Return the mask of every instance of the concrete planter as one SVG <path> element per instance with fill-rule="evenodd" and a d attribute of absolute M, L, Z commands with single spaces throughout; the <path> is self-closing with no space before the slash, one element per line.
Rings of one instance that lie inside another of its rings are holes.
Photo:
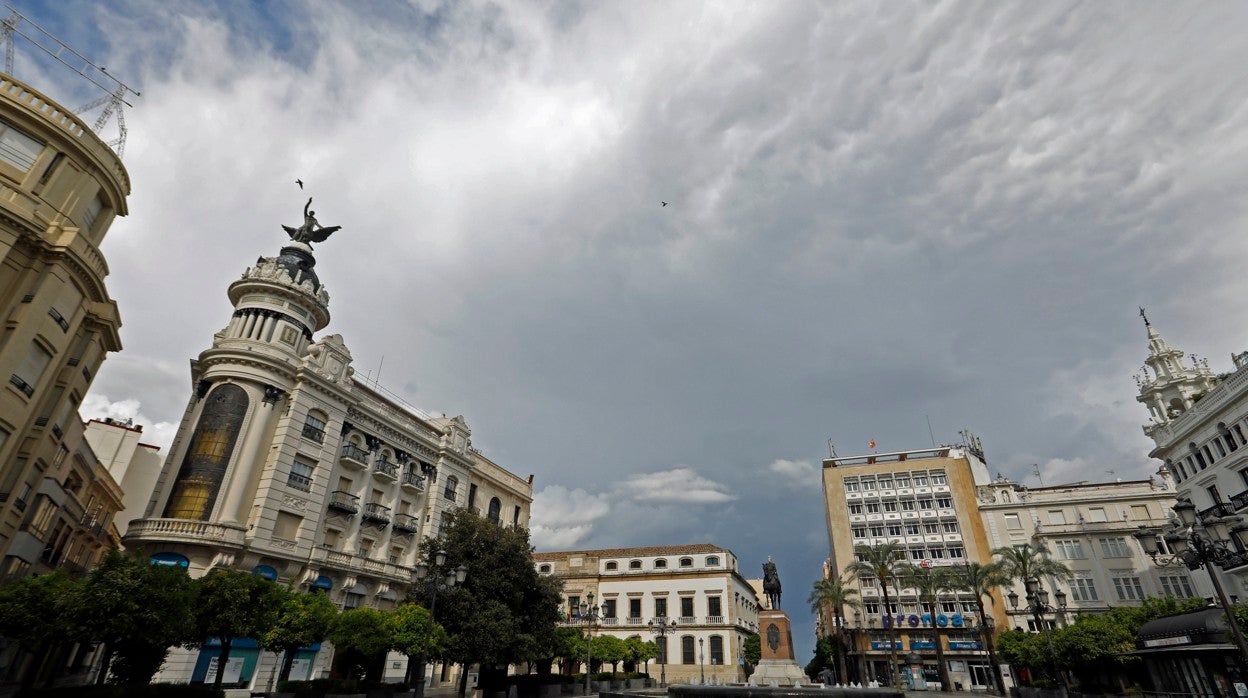
<path fill-rule="evenodd" d="M 563 684 L 544 684 L 539 686 L 539 698 L 559 698 L 563 693 Z"/>
<path fill-rule="evenodd" d="M 642 678 L 637 678 L 633 679 L 626 679 L 627 688 L 632 689 L 638 689 L 646 687 L 646 679 Z"/>

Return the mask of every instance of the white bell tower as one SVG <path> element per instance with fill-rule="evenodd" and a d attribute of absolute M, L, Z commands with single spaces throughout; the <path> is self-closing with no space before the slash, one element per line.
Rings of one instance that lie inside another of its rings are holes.
<path fill-rule="evenodd" d="M 1142 307 L 1139 312 L 1144 321 L 1148 335 L 1149 351 L 1142 373 L 1135 376 L 1140 391 L 1136 399 L 1148 408 L 1150 415 L 1149 423 L 1143 427 L 1145 433 L 1151 437 L 1156 428 L 1164 425 L 1177 418 L 1190 408 L 1217 384 L 1217 379 L 1207 365 L 1207 360 L 1198 361 L 1194 354 L 1190 358 L 1190 366 L 1184 365 L 1184 352 L 1170 347 L 1148 320 Z"/>

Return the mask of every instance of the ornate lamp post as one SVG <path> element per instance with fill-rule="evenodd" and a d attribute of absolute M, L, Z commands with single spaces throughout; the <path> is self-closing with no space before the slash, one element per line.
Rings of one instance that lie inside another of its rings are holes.
<path fill-rule="evenodd" d="M 1059 683 L 1064 691 L 1068 689 L 1067 682 L 1058 665 L 1052 641 L 1052 631 L 1044 621 L 1043 616 L 1047 614 L 1053 614 L 1056 618 L 1059 613 L 1064 613 L 1067 606 L 1067 595 L 1060 588 L 1055 591 L 1054 596 L 1057 602 L 1057 607 L 1048 605 L 1049 593 L 1044 588 L 1039 579 L 1029 579 L 1024 582 L 1028 604 L 1025 608 L 1032 613 L 1034 621 L 1037 627 L 1045 636 L 1054 677 Z M 1016 592 L 1012 591 L 1007 596 L 1012 607 L 1017 609 L 1019 598 Z"/>
<path fill-rule="evenodd" d="M 1198 513 L 1195 506 L 1188 498 L 1179 501 L 1172 507 L 1179 519 L 1163 532 L 1142 526 L 1134 535 L 1155 564 L 1162 567 L 1183 565 L 1193 571 L 1204 567 L 1216 591 L 1220 605 L 1227 618 L 1238 651 L 1240 682 L 1248 675 L 1248 646 L 1214 566 L 1219 564 L 1223 569 L 1248 563 L 1248 525 L 1241 516 L 1232 516 L 1228 507 L 1222 503 Z M 1159 532 L 1172 554 L 1168 556 L 1163 555 L 1157 540 Z"/>
<path fill-rule="evenodd" d="M 660 687 L 666 688 L 665 675 L 665 668 L 668 651 L 666 636 L 670 632 L 674 632 L 677 624 L 675 619 L 668 619 L 664 616 L 659 616 L 647 622 L 651 632 L 658 634 L 661 640 L 662 648 L 662 655 L 660 658 L 661 674 Z"/>
<path fill-rule="evenodd" d="M 704 638 L 698 638 L 699 650 L 700 685 L 705 685 L 704 658 Z"/>
<path fill-rule="evenodd" d="M 445 569 L 443 578 L 439 578 L 438 574 L 446 565 L 446 551 L 438 550 L 434 556 L 434 563 L 432 567 L 424 560 L 416 565 L 415 574 L 417 583 L 426 585 L 430 595 L 430 609 L 426 641 L 421 651 L 419 659 L 416 692 L 416 698 L 423 698 L 425 685 L 425 666 L 428 660 L 428 648 L 432 641 L 433 626 L 438 592 L 448 591 L 465 581 L 468 569 L 464 564 L 452 569 Z M 430 575 L 431 570 L 434 574 Z"/>
<path fill-rule="evenodd" d="M 585 685 L 585 694 L 590 694 L 590 683 L 592 667 L 592 632 L 593 624 L 600 618 L 601 609 L 594 604 L 594 592 L 587 592 L 586 600 L 581 602 L 579 606 L 580 615 L 587 628 L 587 655 Z"/>

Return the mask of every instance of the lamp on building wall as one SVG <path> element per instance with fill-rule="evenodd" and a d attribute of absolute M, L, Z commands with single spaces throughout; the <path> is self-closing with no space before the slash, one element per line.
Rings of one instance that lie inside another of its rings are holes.
<path fill-rule="evenodd" d="M 661 674 L 660 687 L 666 688 L 665 675 L 665 668 L 668 651 L 666 636 L 670 632 L 674 632 L 677 624 L 675 619 L 669 619 L 664 616 L 659 616 L 647 622 L 651 632 L 658 634 L 662 642 L 662 655 L 660 658 Z"/>
<path fill-rule="evenodd" d="M 592 632 L 593 626 L 603 612 L 600 608 L 594 604 L 594 592 L 587 592 L 586 599 L 580 603 L 579 608 L 581 620 L 585 623 L 587 630 L 587 655 L 585 685 L 585 694 L 590 694 L 590 682 L 592 670 Z"/>
<path fill-rule="evenodd" d="M 1067 594 L 1059 588 L 1054 593 L 1054 597 L 1057 603 L 1056 607 L 1049 605 L 1049 593 L 1044 588 L 1040 580 L 1032 578 L 1024 581 L 1027 604 L 1026 609 L 1032 613 L 1036 627 L 1045 636 L 1054 677 L 1064 690 L 1068 690 L 1067 682 L 1057 663 L 1055 651 L 1053 646 L 1051 629 L 1045 621 L 1044 616 L 1048 614 L 1053 614 L 1055 618 L 1060 614 L 1064 614 L 1067 607 Z M 1012 590 L 1007 596 L 1008 601 L 1014 609 L 1018 608 L 1019 596 Z"/>
<path fill-rule="evenodd" d="M 415 566 L 415 576 L 417 584 L 425 586 L 430 596 L 429 623 L 427 630 L 426 641 L 421 649 L 419 660 L 416 693 L 416 698 L 423 698 L 425 683 L 425 666 L 428 659 L 428 649 L 432 641 L 434 618 L 439 591 L 448 591 L 465 581 L 468 569 L 462 564 L 453 569 L 445 569 L 447 553 L 443 550 L 438 550 L 434 555 L 433 566 L 423 560 Z"/>
<path fill-rule="evenodd" d="M 1134 535 L 1140 543 L 1145 553 L 1160 567 L 1183 565 L 1193 571 L 1204 568 L 1216 591 L 1219 603 L 1226 617 L 1239 653 L 1239 668 L 1241 680 L 1248 677 L 1248 646 L 1219 577 L 1219 571 L 1214 569 L 1215 564 L 1224 570 L 1248 564 L 1248 525 L 1241 516 L 1235 516 L 1224 502 L 1200 512 L 1189 499 L 1181 499 L 1172 507 L 1179 519 L 1163 530 L 1141 526 Z M 1159 534 L 1170 554 L 1165 554 L 1158 541 Z"/>

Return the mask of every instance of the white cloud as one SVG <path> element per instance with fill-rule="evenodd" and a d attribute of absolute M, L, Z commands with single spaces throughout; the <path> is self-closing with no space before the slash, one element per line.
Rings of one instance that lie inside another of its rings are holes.
<path fill-rule="evenodd" d="M 533 545 L 541 550 L 563 549 L 574 547 L 592 533 L 595 524 L 610 515 L 612 496 L 603 493 L 593 494 L 579 488 L 570 490 L 562 485 L 551 485 L 535 493 L 531 511 L 530 531 Z"/>
<path fill-rule="evenodd" d="M 133 425 L 144 427 L 141 442 L 159 447 L 163 450 L 167 450 L 177 432 L 178 422 L 160 421 L 154 420 L 142 412 L 140 402 L 133 397 L 111 402 L 108 396 L 97 391 L 89 393 L 84 399 L 79 408 L 79 414 L 85 420 L 110 418 L 118 420 L 131 420 Z"/>
<path fill-rule="evenodd" d="M 691 467 L 677 467 L 666 471 L 633 475 L 622 484 L 619 490 L 635 501 L 656 503 L 661 502 L 700 504 L 721 503 L 736 500 L 737 496 L 727 493 L 727 486 L 701 476 Z"/>
<path fill-rule="evenodd" d="M 768 471 L 782 477 L 788 485 L 798 488 L 821 488 L 820 468 L 808 460 L 798 460 L 776 459 L 766 467 Z"/>

